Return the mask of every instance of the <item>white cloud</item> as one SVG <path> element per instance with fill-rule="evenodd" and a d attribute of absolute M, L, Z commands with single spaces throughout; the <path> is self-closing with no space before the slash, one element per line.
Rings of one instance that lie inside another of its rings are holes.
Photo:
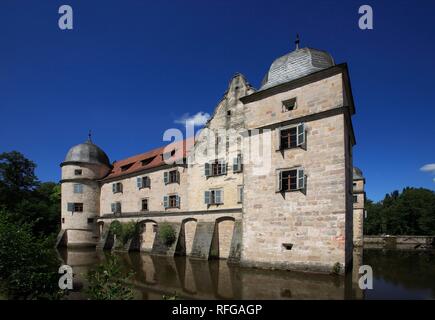
<path fill-rule="evenodd" d="M 435 163 L 431 163 L 433 164 L 427 164 L 420 168 L 421 171 L 427 172 L 431 172 L 435 174 Z"/>
<path fill-rule="evenodd" d="M 205 112 L 200 111 L 194 115 L 190 116 L 187 112 L 180 118 L 174 121 L 176 123 L 185 125 L 187 121 L 188 122 L 193 122 L 194 126 L 202 126 L 206 124 L 208 119 L 210 118 L 210 114 Z"/>
<path fill-rule="evenodd" d="M 420 170 L 424 172 L 428 172 L 434 174 L 435 174 L 435 163 L 430 163 L 432 164 L 427 164 L 420 168 Z M 435 182 L 435 178 L 433 178 L 433 182 Z"/>

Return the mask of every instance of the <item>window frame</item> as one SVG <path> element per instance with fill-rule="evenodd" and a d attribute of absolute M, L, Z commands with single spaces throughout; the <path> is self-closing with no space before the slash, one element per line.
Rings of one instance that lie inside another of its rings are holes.
<path fill-rule="evenodd" d="M 75 183 L 73 186 L 73 193 L 76 194 L 83 194 L 83 188 L 84 190 L 83 184 L 79 183 Z"/>
<path fill-rule="evenodd" d="M 297 109 L 297 97 L 292 97 L 294 98 L 287 99 L 282 101 L 282 112 L 289 112 Z M 290 110 L 288 104 L 291 104 L 292 106 Z"/>
<path fill-rule="evenodd" d="M 224 203 L 224 193 L 223 188 L 212 188 L 214 189 L 206 190 L 204 193 L 204 203 L 209 206 L 212 205 L 223 205 Z M 219 192 L 219 197 L 218 197 L 220 201 L 217 201 L 217 198 L 216 193 Z M 207 200 L 208 198 L 208 202 Z"/>
<path fill-rule="evenodd" d="M 142 177 L 137 177 L 136 181 L 136 185 L 139 190 L 142 189 L 146 188 L 150 188 L 151 186 L 150 184 L 151 180 L 149 176 L 140 176 Z"/>
<path fill-rule="evenodd" d="M 163 199 L 163 205 L 166 211 L 167 208 L 168 209 L 180 208 L 180 196 L 177 194 L 167 194 L 169 195 L 165 195 Z M 173 205 L 174 204 L 176 205 Z"/>
<path fill-rule="evenodd" d="M 276 192 L 283 193 L 298 191 L 301 191 L 305 193 L 306 189 L 306 184 L 307 176 L 305 173 L 305 169 L 300 166 L 296 167 L 290 168 L 277 169 L 276 172 Z M 283 173 L 286 172 L 292 172 L 290 171 L 295 171 L 297 176 L 293 177 L 296 179 L 296 188 L 290 188 L 291 183 L 289 181 L 288 185 L 288 189 L 284 190 L 283 185 Z"/>
<path fill-rule="evenodd" d="M 227 174 L 227 163 L 225 159 L 215 159 L 215 160 L 205 163 L 204 172 L 204 173 L 207 178 L 210 177 L 215 177 L 225 175 Z"/>
<path fill-rule="evenodd" d="M 291 149 L 295 149 L 300 147 L 304 147 L 306 144 L 306 128 L 305 123 L 301 122 L 296 124 L 285 126 L 280 127 L 276 128 L 276 150 L 278 151 L 282 151 Z M 282 145 L 282 132 L 285 131 L 294 129 L 295 127 L 296 129 L 296 145 L 292 146 L 288 145 L 285 149 Z"/>
<path fill-rule="evenodd" d="M 180 183 L 180 174 L 179 170 L 175 169 L 167 171 L 164 172 L 164 183 L 165 185 L 175 183 Z M 172 178 L 175 174 L 175 180 Z"/>
<path fill-rule="evenodd" d="M 122 193 L 123 191 L 123 186 L 122 182 L 115 182 L 113 183 L 112 184 L 112 193 L 114 194 L 118 193 Z"/>
<path fill-rule="evenodd" d="M 142 198 L 141 201 L 141 210 L 139 211 L 145 212 L 149 211 L 149 198 Z M 144 200 L 146 203 L 146 209 L 144 209 Z"/>

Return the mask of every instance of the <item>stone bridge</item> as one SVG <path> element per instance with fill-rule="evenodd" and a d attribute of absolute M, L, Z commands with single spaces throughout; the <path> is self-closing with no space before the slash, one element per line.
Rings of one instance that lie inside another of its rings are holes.
<path fill-rule="evenodd" d="M 172 213 L 122 214 L 118 216 L 112 215 L 105 215 L 98 219 L 98 225 L 99 241 L 96 249 L 126 251 L 138 251 L 147 252 L 152 254 L 172 256 L 177 255 L 183 255 L 198 259 L 223 258 L 235 262 L 240 261 L 242 233 L 242 227 L 241 210 L 220 211 L 214 212 L 204 212 Z M 139 232 L 124 245 L 119 242 L 110 230 L 110 224 L 115 220 L 122 223 L 133 222 L 139 224 Z M 164 243 L 160 234 L 160 227 L 163 223 L 170 225 L 175 232 L 175 241 L 169 246 Z"/>

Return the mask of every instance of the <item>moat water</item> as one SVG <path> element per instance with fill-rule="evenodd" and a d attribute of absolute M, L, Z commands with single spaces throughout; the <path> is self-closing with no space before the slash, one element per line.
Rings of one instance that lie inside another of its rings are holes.
<path fill-rule="evenodd" d="M 175 295 L 181 299 L 435 299 L 435 250 L 409 250 L 359 249 L 354 252 L 354 268 L 345 277 L 285 271 L 262 270 L 242 267 L 228 264 L 226 260 L 212 260 L 208 261 L 194 260 L 183 257 L 164 257 L 138 253 L 118 254 L 124 266 L 128 269 L 134 271 L 133 284 L 136 299 L 162 299 L 164 295 Z M 92 250 L 69 250 L 59 251 L 62 261 L 72 267 L 76 279 L 86 287 L 86 273 L 104 260 L 109 253 Z M 373 290 L 363 290 L 358 287 L 358 267 L 363 264 L 372 266 L 373 272 Z M 86 295 L 82 291 L 70 293 L 69 299 L 86 299 Z"/>

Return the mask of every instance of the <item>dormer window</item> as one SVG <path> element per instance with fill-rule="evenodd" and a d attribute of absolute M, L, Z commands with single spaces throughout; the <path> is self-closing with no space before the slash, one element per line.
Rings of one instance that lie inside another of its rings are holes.
<path fill-rule="evenodd" d="M 282 101 L 282 111 L 285 112 L 291 111 L 295 109 L 296 107 L 296 98 L 293 98 L 288 100 Z"/>
<path fill-rule="evenodd" d="M 129 163 L 129 164 L 122 166 L 121 165 L 121 170 L 122 172 L 126 171 L 131 168 L 134 163 Z"/>
<path fill-rule="evenodd" d="M 148 165 L 150 163 L 154 160 L 155 157 L 150 157 L 152 158 L 148 158 L 141 161 L 141 165 L 144 166 Z"/>

